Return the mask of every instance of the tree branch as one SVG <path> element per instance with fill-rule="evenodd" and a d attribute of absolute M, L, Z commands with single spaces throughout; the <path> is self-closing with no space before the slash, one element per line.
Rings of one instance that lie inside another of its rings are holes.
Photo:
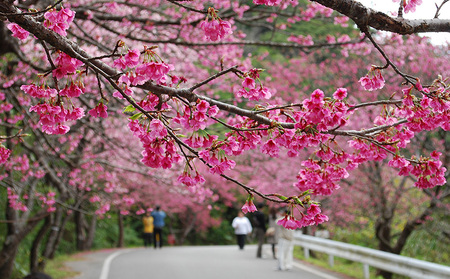
<path fill-rule="evenodd" d="M 396 18 L 389 16 L 384 13 L 368 8 L 359 2 L 354 0 L 311 0 L 339 12 L 344 15 L 350 18 L 359 26 L 369 26 L 375 29 L 380 30 L 387 31 L 403 35 L 427 32 L 450 32 L 450 20 L 436 19 L 438 18 L 430 19 L 411 20 L 400 18 Z"/>

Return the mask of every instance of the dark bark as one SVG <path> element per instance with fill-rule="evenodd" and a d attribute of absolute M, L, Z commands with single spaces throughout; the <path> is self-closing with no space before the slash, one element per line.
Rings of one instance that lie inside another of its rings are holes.
<path fill-rule="evenodd" d="M 119 233 L 117 247 L 122 248 L 124 245 L 124 231 L 123 220 L 123 216 L 122 216 L 119 211 L 118 216 L 118 225 Z"/>
<path fill-rule="evenodd" d="M 177 240 L 177 244 L 182 245 L 183 245 L 186 239 L 190 232 L 194 229 L 196 221 L 197 221 L 197 214 L 190 210 L 187 210 L 185 215 L 181 218 L 182 228 L 182 233 Z M 176 234 L 173 231 L 172 227 L 170 227 L 170 233 L 174 235 Z"/>
<path fill-rule="evenodd" d="M 77 210 L 74 215 L 75 219 L 76 231 L 76 236 L 77 250 L 82 251 L 88 250 L 92 248 L 93 242 L 95 236 L 96 226 L 97 221 L 96 216 L 93 216 L 89 225 L 87 221 L 85 214 Z"/>
<path fill-rule="evenodd" d="M 55 244 L 57 240 L 58 235 L 61 228 L 60 228 L 63 211 L 63 207 L 58 207 L 54 215 L 53 221 L 51 225 L 51 231 L 49 232 L 47 240 L 42 256 L 46 258 L 50 258 L 50 256 L 55 248 Z"/>
<path fill-rule="evenodd" d="M 52 220 L 51 216 L 48 216 L 45 220 L 44 224 L 41 227 L 38 233 L 33 241 L 30 253 L 30 272 L 36 272 L 43 271 L 39 269 L 45 266 L 45 258 L 42 258 L 42 263 L 39 259 L 39 248 L 41 244 L 44 237 L 50 229 L 52 225 Z"/>
<path fill-rule="evenodd" d="M 96 228 L 97 220 L 97 216 L 95 215 L 93 215 L 91 220 L 90 225 L 87 229 L 88 229 L 86 243 L 86 249 L 88 250 L 92 248 L 94 239 L 95 237 Z"/>
<path fill-rule="evenodd" d="M 18 244 L 20 243 L 12 243 L 12 245 L 8 245 L 7 247 L 4 246 L 2 250 L 2 254 L 6 252 L 8 257 L 0 266 L 0 279 L 10 279 L 14 266 L 14 260 L 18 250 Z"/>
<path fill-rule="evenodd" d="M 60 226 L 55 228 L 55 231 L 57 231 L 57 236 L 55 241 L 51 247 L 49 247 L 48 254 L 45 254 L 48 259 L 53 259 L 58 246 L 62 238 L 64 231 L 65 226 L 67 222 L 70 218 L 72 216 L 67 215 L 63 220 L 63 221 Z"/>
<path fill-rule="evenodd" d="M 377 221 L 375 229 L 376 233 L 376 237 L 378 240 L 378 250 L 386 252 L 393 253 L 394 252 L 391 246 L 391 223 L 392 219 L 388 219 L 380 218 Z M 377 275 L 381 276 L 386 279 L 391 279 L 393 275 L 391 272 L 379 269 L 377 271 Z"/>
<path fill-rule="evenodd" d="M 5 212 L 6 218 L 9 222 L 7 225 L 7 234 L 6 234 L 2 249 L 0 252 L 0 279 L 10 279 L 14 266 L 15 257 L 17 253 L 20 243 L 32 230 L 39 222 L 39 221 L 48 216 L 48 212 L 42 212 L 35 215 L 32 220 L 25 220 L 19 217 L 17 212 L 11 208 L 7 207 Z"/>
<path fill-rule="evenodd" d="M 403 35 L 427 32 L 450 32 L 450 20 L 433 19 L 410 20 L 399 17 L 392 17 L 385 14 L 366 7 L 357 1 L 353 0 L 311 0 L 336 11 L 352 19 L 363 31 L 369 27 L 379 30 L 387 31 Z"/>
<path fill-rule="evenodd" d="M 86 232 L 85 230 L 86 226 L 85 221 L 84 214 L 78 211 L 73 215 L 75 216 L 76 236 L 76 246 L 77 250 L 82 251 L 86 250 Z"/>
<path fill-rule="evenodd" d="M 59 206 L 54 214 L 54 218 L 52 218 L 52 222 L 50 226 L 50 231 L 48 235 L 44 250 L 42 254 L 43 261 L 39 261 L 38 266 L 38 270 L 44 270 L 46 263 L 46 259 L 53 259 L 57 248 L 61 239 L 63 231 L 64 231 L 64 227 L 70 217 L 71 216 L 66 216 L 63 220 L 62 218 L 64 209 Z"/>

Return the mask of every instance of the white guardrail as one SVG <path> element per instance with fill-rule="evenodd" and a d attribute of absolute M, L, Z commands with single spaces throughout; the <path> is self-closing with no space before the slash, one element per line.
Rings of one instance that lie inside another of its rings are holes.
<path fill-rule="evenodd" d="M 369 266 L 375 267 L 383 270 L 417 279 L 450 279 L 450 267 L 394 254 L 354 245 L 302 234 L 301 232 L 295 232 L 294 245 L 303 247 L 305 258 L 309 258 L 309 250 L 326 253 L 329 257 L 329 265 L 334 266 L 334 256 L 362 263 L 363 264 L 364 278 L 369 279 Z"/>

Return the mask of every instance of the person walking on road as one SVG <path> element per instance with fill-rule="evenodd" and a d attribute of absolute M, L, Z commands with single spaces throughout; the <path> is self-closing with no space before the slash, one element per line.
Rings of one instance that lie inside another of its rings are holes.
<path fill-rule="evenodd" d="M 277 208 L 271 207 L 269 211 L 268 225 L 268 229 L 266 231 L 266 235 L 267 243 L 271 245 L 272 254 L 274 259 L 277 259 L 276 254 L 276 245 L 278 241 L 278 237 L 276 233 L 276 226 L 277 226 L 276 222 L 279 216 L 277 212 Z"/>
<path fill-rule="evenodd" d="M 293 241 L 294 237 L 294 231 L 279 225 L 277 225 L 276 230 L 277 230 L 276 234 L 278 235 L 278 253 L 277 257 L 278 259 L 278 263 L 277 270 L 291 270 L 293 266 L 293 251 L 294 245 Z M 289 213 L 289 211 L 285 211 L 285 215 Z M 281 218 L 277 220 L 281 220 Z"/>
<path fill-rule="evenodd" d="M 143 218 L 142 220 L 143 222 L 143 228 L 144 226 L 143 233 L 144 245 L 145 247 L 150 246 L 148 247 L 152 246 L 153 240 L 153 236 L 154 226 L 153 221 L 154 223 L 154 219 L 150 214 L 150 212 L 147 212 Z"/>
<path fill-rule="evenodd" d="M 164 211 L 160 210 L 160 206 L 156 206 L 156 209 L 150 214 L 153 218 L 154 229 L 153 234 L 154 246 L 155 250 L 157 247 L 162 248 L 163 238 L 162 234 L 162 230 L 165 225 L 164 218 L 165 220 L 166 214 Z"/>
<path fill-rule="evenodd" d="M 246 235 L 252 232 L 252 227 L 250 222 L 248 218 L 244 216 L 243 212 L 239 211 L 238 216 L 234 218 L 232 222 L 232 226 L 235 230 L 235 234 L 237 238 L 237 242 L 240 250 L 244 249 L 246 239 Z"/>
<path fill-rule="evenodd" d="M 258 242 L 257 250 L 257 254 L 256 257 L 261 259 L 262 255 L 262 247 L 265 241 L 265 234 L 267 229 L 266 224 L 266 218 L 265 214 L 261 211 L 265 204 L 261 203 L 258 206 L 259 210 L 253 213 L 253 220 L 255 231 L 254 229 L 255 236 Z"/>

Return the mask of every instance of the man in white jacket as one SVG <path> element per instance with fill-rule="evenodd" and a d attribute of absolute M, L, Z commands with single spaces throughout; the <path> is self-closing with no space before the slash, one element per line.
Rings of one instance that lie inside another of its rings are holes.
<path fill-rule="evenodd" d="M 243 212 L 239 211 L 238 216 L 234 218 L 232 222 L 232 226 L 235 230 L 235 234 L 237 238 L 237 242 L 241 250 L 244 249 L 245 242 L 246 238 L 246 235 L 252 232 L 252 227 L 250 222 L 248 218 L 244 216 Z"/>

